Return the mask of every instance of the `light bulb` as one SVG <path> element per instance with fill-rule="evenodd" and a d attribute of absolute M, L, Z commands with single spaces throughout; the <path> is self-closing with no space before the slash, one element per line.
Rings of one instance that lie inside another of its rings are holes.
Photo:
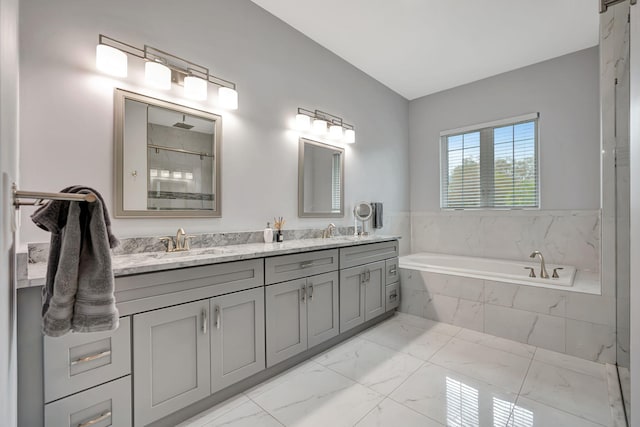
<path fill-rule="evenodd" d="M 238 109 L 238 94 L 236 90 L 226 87 L 220 87 L 218 93 L 220 106 L 227 109 L 234 110 Z"/>
<path fill-rule="evenodd" d="M 166 66 L 158 62 L 149 61 L 145 63 L 145 82 L 151 86 L 158 89 L 167 90 L 171 88 L 171 70 Z"/>
<path fill-rule="evenodd" d="M 320 119 L 315 119 L 313 122 L 313 131 L 314 133 L 319 135 L 323 135 L 327 133 L 327 121 Z"/>
<path fill-rule="evenodd" d="M 296 115 L 296 128 L 300 131 L 308 131 L 311 127 L 311 120 L 310 116 L 303 114 L 300 113 Z"/>
<path fill-rule="evenodd" d="M 351 143 L 349 144 L 355 143 L 355 131 L 352 129 L 346 129 L 344 132 L 344 141 L 347 143 Z"/>
<path fill-rule="evenodd" d="M 198 77 L 192 76 L 186 76 L 184 79 L 184 93 L 185 97 L 196 100 L 206 100 L 208 95 L 207 90 L 207 82 L 203 79 Z"/>
<path fill-rule="evenodd" d="M 338 140 L 342 138 L 343 136 L 343 130 L 342 126 L 333 124 L 329 128 L 329 136 L 331 139 Z"/>
<path fill-rule="evenodd" d="M 118 77 L 127 77 L 127 55 L 123 52 L 113 47 L 99 43 L 96 48 L 96 65 L 97 69 L 105 73 Z"/>

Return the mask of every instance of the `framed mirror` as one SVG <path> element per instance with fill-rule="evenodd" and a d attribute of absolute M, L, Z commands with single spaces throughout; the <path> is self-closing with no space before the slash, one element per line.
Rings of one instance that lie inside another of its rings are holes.
<path fill-rule="evenodd" d="M 299 217 L 344 217 L 344 149 L 303 138 L 299 139 L 299 187 L 298 202 Z"/>
<path fill-rule="evenodd" d="M 115 201 L 115 217 L 221 217 L 220 157 L 222 118 L 217 115 L 123 90 L 115 89 Z"/>

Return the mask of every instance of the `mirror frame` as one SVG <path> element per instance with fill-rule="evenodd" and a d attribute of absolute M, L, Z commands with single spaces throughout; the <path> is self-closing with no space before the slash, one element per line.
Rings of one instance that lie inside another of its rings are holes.
<path fill-rule="evenodd" d="M 327 144 L 301 137 L 299 138 L 298 177 L 298 216 L 302 218 L 333 218 L 344 217 L 344 193 L 345 183 L 344 167 L 345 161 L 344 157 L 345 153 L 345 149 L 341 147 Z M 340 189 L 340 212 L 304 212 L 304 170 L 305 148 L 305 143 L 340 152 L 340 172 L 341 176 Z"/>
<path fill-rule="evenodd" d="M 115 177 L 114 198 L 115 202 L 114 217 L 130 218 L 134 217 L 145 218 L 151 217 L 164 218 L 194 218 L 211 217 L 218 218 L 222 216 L 221 169 L 222 121 L 222 117 L 215 114 L 132 92 L 117 88 L 115 89 L 114 116 L 115 162 L 114 163 Z M 128 99 L 194 116 L 200 117 L 214 122 L 214 138 L 215 198 L 215 209 L 209 210 L 124 210 L 124 137 L 125 103 Z"/>

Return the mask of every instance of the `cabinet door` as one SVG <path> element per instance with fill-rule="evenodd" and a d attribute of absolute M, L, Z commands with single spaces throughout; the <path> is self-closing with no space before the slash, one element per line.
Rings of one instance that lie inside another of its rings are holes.
<path fill-rule="evenodd" d="M 210 350 L 208 324 L 209 308 L 209 299 L 135 315 L 133 319 L 134 400 L 134 414 L 135 426 L 142 426 L 187 406 L 210 395 Z"/>
<path fill-rule="evenodd" d="M 384 260 L 379 262 L 372 263 L 364 266 L 365 270 L 364 273 L 366 277 L 365 286 L 365 321 L 372 319 L 384 313 L 385 311 L 385 301 L 386 297 L 385 292 L 385 281 L 386 275 L 385 264 Z"/>
<path fill-rule="evenodd" d="M 307 317 L 308 347 L 310 348 L 339 334 L 338 292 L 339 290 L 338 282 L 339 276 L 337 272 L 333 272 L 307 278 Z"/>
<path fill-rule="evenodd" d="M 212 393 L 222 389 L 260 371 L 265 369 L 265 332 L 264 309 L 264 288 L 261 287 L 218 297 L 211 299 L 211 367 L 211 383 Z"/>
<path fill-rule="evenodd" d="M 307 325 L 306 302 L 306 278 L 291 281 L 265 287 L 266 325 L 266 347 L 267 367 L 272 366 L 307 349 Z"/>
<path fill-rule="evenodd" d="M 364 322 L 365 320 L 364 305 L 365 291 L 363 279 L 364 267 L 354 267 L 346 269 L 340 271 L 340 275 L 339 294 L 340 298 L 339 302 L 340 324 L 340 334 Z"/>

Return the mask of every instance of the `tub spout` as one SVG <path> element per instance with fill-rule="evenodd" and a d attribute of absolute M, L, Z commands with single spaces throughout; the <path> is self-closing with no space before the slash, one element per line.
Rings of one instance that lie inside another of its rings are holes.
<path fill-rule="evenodd" d="M 536 250 L 535 251 L 531 253 L 530 258 L 534 258 L 539 255 L 541 264 L 540 277 L 544 279 L 548 279 L 550 277 L 549 276 L 546 270 L 544 258 L 541 252 Z"/>

